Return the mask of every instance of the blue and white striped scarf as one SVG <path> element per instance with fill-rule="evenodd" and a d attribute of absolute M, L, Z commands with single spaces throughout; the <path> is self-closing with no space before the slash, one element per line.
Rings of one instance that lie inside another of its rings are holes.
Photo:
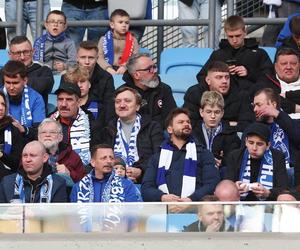
<path fill-rule="evenodd" d="M 4 134 L 4 153 L 8 155 L 9 154 L 11 153 L 12 143 L 12 139 L 11 126 L 9 126 L 5 129 Z"/>
<path fill-rule="evenodd" d="M 206 144 L 206 148 L 210 151 L 212 151 L 212 147 L 214 139 L 218 134 L 222 132 L 222 123 L 219 124 L 214 130 L 212 135 L 208 136 L 208 131 L 206 127 L 205 126 L 204 121 L 202 124 L 202 129 L 204 137 Z"/>
<path fill-rule="evenodd" d="M 189 196 L 194 193 L 196 185 L 197 155 L 197 151 L 195 142 L 191 138 L 186 145 L 186 152 L 184 164 L 183 169 L 184 167 L 182 183 L 181 198 L 185 198 Z M 169 142 L 162 143 L 162 146 L 159 161 L 156 183 L 159 189 L 168 195 L 169 193 L 168 187 L 166 181 L 166 171 L 168 171 L 171 165 L 174 148 Z"/>
<path fill-rule="evenodd" d="M 40 203 L 50 203 L 51 201 L 52 190 L 53 186 L 53 181 L 52 176 L 51 174 L 46 177 L 46 181 L 42 184 L 40 191 Z M 14 197 L 19 197 L 19 199 L 23 202 L 21 203 L 25 203 L 25 197 L 24 182 L 23 177 L 19 174 L 16 175 L 14 190 Z"/>
<path fill-rule="evenodd" d="M 124 159 L 125 162 L 127 166 L 131 166 L 136 162 L 139 160 L 137 145 L 137 136 L 141 127 L 141 116 L 137 113 L 136 117 L 132 130 L 129 143 L 127 142 L 126 137 L 122 128 L 120 117 L 117 121 L 117 132 L 115 140 L 114 148 L 114 152 L 115 156 Z"/>
<path fill-rule="evenodd" d="M 113 34 L 111 30 L 110 30 L 106 32 L 103 41 L 103 49 L 104 57 L 105 61 L 109 63 L 111 65 L 113 65 L 114 60 L 114 56 L 113 39 Z"/>

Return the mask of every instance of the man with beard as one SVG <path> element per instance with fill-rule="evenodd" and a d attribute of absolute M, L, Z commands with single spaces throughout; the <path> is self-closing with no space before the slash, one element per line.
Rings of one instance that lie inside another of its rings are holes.
<path fill-rule="evenodd" d="M 142 101 L 140 109 L 140 113 L 143 115 L 149 115 L 155 121 L 160 122 L 163 127 L 165 119 L 170 111 L 171 110 L 176 107 L 176 103 L 173 97 L 171 87 L 161 81 L 157 73 L 157 67 L 154 63 L 149 54 L 145 53 L 137 53 L 130 57 L 127 63 L 127 71 L 123 74 L 123 79 L 126 83 L 120 87 L 126 86 L 137 90 L 142 97 Z"/>
<path fill-rule="evenodd" d="M 271 135 L 270 139 L 271 147 L 283 152 L 285 156 L 285 160 L 286 166 L 290 180 L 289 179 L 289 184 L 293 186 L 293 182 L 296 188 L 300 190 L 300 159 L 299 148 L 300 140 L 299 121 L 291 119 L 286 113 L 280 110 L 280 102 L 279 95 L 275 93 L 274 89 L 269 88 L 265 88 L 255 93 L 253 104 L 254 106 L 254 111 L 256 116 L 256 120 L 263 122 L 269 125 L 271 131 Z"/>
<path fill-rule="evenodd" d="M 73 151 L 71 146 L 63 142 L 62 127 L 60 123 L 50 118 L 46 118 L 41 123 L 38 128 L 38 139 L 45 147 L 49 155 L 48 163 L 51 166 L 54 173 L 57 173 L 66 179 L 68 184 L 76 183 L 83 177 L 85 173 L 83 164 L 79 156 Z"/>
<path fill-rule="evenodd" d="M 167 133 L 171 136 L 163 142 L 159 153 L 154 154 L 149 160 L 147 169 L 142 182 L 142 196 L 144 201 L 180 202 L 200 201 L 202 197 L 209 194 L 213 194 L 215 187 L 220 179 L 218 170 L 215 166 L 214 157 L 204 146 L 197 143 L 192 136 L 192 128 L 190 122 L 189 114 L 188 110 L 181 108 L 176 108 L 170 112 L 166 120 Z"/>

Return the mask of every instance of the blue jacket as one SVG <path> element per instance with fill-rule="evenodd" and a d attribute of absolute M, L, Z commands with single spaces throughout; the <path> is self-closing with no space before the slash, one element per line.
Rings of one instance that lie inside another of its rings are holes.
<path fill-rule="evenodd" d="M 277 40 L 275 46 L 277 48 L 281 46 L 282 44 L 282 40 L 283 40 L 288 37 L 292 35 L 292 34 L 289 27 L 290 20 L 295 16 L 296 16 L 300 15 L 300 6 L 294 13 L 288 16 L 288 18 L 280 32 L 277 38 Z M 294 2 L 299 2 L 300 4 L 300 1 L 296 1 Z"/>
<path fill-rule="evenodd" d="M 197 168 L 196 183 L 195 192 L 188 197 L 193 201 L 200 201 L 202 197 L 209 194 L 213 194 L 215 187 L 220 180 L 219 171 L 215 166 L 213 154 L 206 149 L 200 144 L 196 144 L 197 150 Z M 159 189 L 156 183 L 157 173 L 157 169 L 159 164 L 160 152 L 155 154 L 149 159 L 148 166 L 145 173 L 142 183 L 142 197 L 144 201 L 161 201 L 161 196 L 165 194 Z M 173 151 L 173 155 L 170 168 L 167 172 L 166 179 L 166 183 L 168 187 L 169 193 L 181 197 L 182 181 L 186 151 L 185 145 L 181 150 Z"/>
<path fill-rule="evenodd" d="M 141 195 L 139 191 L 132 181 L 126 178 L 122 178 L 122 184 L 124 188 L 125 192 L 125 202 L 138 202 L 142 200 Z M 93 202 L 101 202 L 101 197 L 106 184 L 111 174 L 106 174 L 104 178 L 100 180 L 95 177 L 95 173 L 93 169 L 92 172 L 92 178 L 94 190 L 94 198 Z M 73 202 L 77 202 L 77 194 L 79 190 L 79 185 L 80 181 L 73 186 L 70 197 L 70 201 Z"/>

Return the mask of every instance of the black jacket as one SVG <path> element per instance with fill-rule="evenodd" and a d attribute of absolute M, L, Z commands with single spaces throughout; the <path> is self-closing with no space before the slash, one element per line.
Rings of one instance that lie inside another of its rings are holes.
<path fill-rule="evenodd" d="M 63 0 L 63 2 L 68 3 L 76 7 L 77 8 L 85 10 L 86 9 L 91 9 L 96 8 L 100 6 L 106 6 L 107 8 L 107 0 L 102 0 L 98 1 L 94 0 Z"/>
<path fill-rule="evenodd" d="M 286 168 L 285 163 L 284 154 L 278 150 L 272 149 L 271 150 L 273 158 L 273 187 L 270 191 L 271 193 L 267 200 L 276 200 L 278 195 L 282 190 L 286 190 L 288 187 L 288 180 Z M 226 160 L 227 164 L 227 169 L 225 179 L 233 180 L 234 182 L 239 181 L 239 177 L 241 168 L 241 165 L 244 153 L 245 147 L 232 151 L 228 156 Z M 256 196 L 250 191 L 245 200 L 257 200 Z M 251 175 L 251 180 L 253 177 Z M 256 175 L 255 177 L 254 179 L 256 179 Z"/>
<path fill-rule="evenodd" d="M 255 116 L 251 106 L 249 98 L 247 92 L 243 91 L 239 91 L 235 85 L 231 85 L 228 93 L 224 98 L 225 103 L 223 120 L 227 122 L 232 121 L 237 121 L 238 123 L 237 128 L 236 126 L 237 131 L 243 131 L 246 126 L 250 123 L 255 120 Z M 193 127 L 202 119 L 199 113 L 200 103 L 201 98 L 203 93 L 209 90 L 208 85 L 203 82 L 190 87 L 187 91 L 184 97 L 184 102 L 183 106 L 189 110 L 191 114 L 191 120 Z"/>
<path fill-rule="evenodd" d="M 184 226 L 183 232 L 205 232 L 206 230 L 203 225 L 200 221 L 196 221 L 191 224 L 187 226 Z M 234 229 L 231 225 L 227 228 L 225 228 L 225 223 L 223 223 L 218 232 L 233 232 L 234 230 Z"/>
<path fill-rule="evenodd" d="M 156 121 L 160 123 L 162 127 L 165 127 L 164 121 L 171 110 L 177 107 L 173 96 L 172 91 L 170 86 L 160 81 L 159 85 L 155 88 L 148 88 L 147 90 L 143 90 L 137 87 L 134 83 L 132 78 L 130 74 L 126 71 L 123 76 L 123 80 L 126 82 L 121 87 L 127 86 L 136 89 L 141 95 L 143 100 L 139 112 L 142 115 L 149 115 L 152 119 L 152 120 Z"/>
<path fill-rule="evenodd" d="M 280 41 L 283 43 L 281 45 L 277 50 L 278 52 L 281 48 L 285 47 L 288 47 L 293 49 L 297 52 L 300 53 L 300 50 L 297 44 L 293 38 L 292 36 L 289 36 L 284 39 Z"/>
<path fill-rule="evenodd" d="M 143 174 L 145 171 L 147 166 L 147 162 L 151 155 L 159 151 L 159 148 L 163 140 L 163 132 L 162 128 L 158 122 L 152 121 L 148 116 L 142 116 L 141 123 L 141 127 L 139 132 L 137 136 L 137 146 L 139 158 L 139 161 L 134 164 L 134 167 L 142 168 Z M 114 120 L 110 121 L 107 127 L 102 130 L 101 135 L 102 137 L 101 142 L 111 145 L 113 147 L 115 143 L 115 139 L 117 131 L 117 122 L 114 118 Z"/>
<path fill-rule="evenodd" d="M 234 49 L 229 43 L 227 39 L 222 39 L 219 45 L 220 49 L 213 52 L 210 57 L 197 76 L 198 82 L 201 82 L 201 78 L 202 80 L 206 74 L 208 66 L 212 61 L 221 61 L 225 62 L 229 60 L 235 59 L 237 62 L 237 66 L 243 66 L 247 69 L 248 73 L 246 77 L 240 77 L 234 74 L 232 77 L 238 84 L 239 89 L 247 90 L 262 77 L 263 74 L 272 72 L 273 65 L 268 55 L 264 50 L 259 48 L 256 39 L 252 38 L 247 38 L 249 39 L 245 39 L 245 45 L 238 49 Z"/>

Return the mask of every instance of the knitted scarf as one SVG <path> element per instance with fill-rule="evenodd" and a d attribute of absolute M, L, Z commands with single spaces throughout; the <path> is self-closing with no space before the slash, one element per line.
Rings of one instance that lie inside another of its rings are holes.
<path fill-rule="evenodd" d="M 52 190 L 53 186 L 53 181 L 52 176 L 51 174 L 46 177 L 46 181 L 42 184 L 40 191 L 40 203 L 50 203 L 51 201 Z M 14 193 L 14 197 L 19 197 L 19 199 L 23 202 L 21 203 L 25 203 L 25 199 L 24 182 L 23 177 L 19 174 L 18 173 L 15 180 Z"/>
<path fill-rule="evenodd" d="M 202 123 L 202 129 L 204 137 L 206 144 L 207 149 L 210 151 L 212 151 L 212 147 L 213 141 L 217 134 L 218 135 L 221 131 L 222 133 L 222 123 L 220 123 L 217 127 L 213 129 L 211 134 L 209 136 L 208 131 L 208 129 L 206 128 L 204 123 Z"/>
<path fill-rule="evenodd" d="M 130 139 L 129 143 L 127 142 L 126 137 L 122 128 L 120 117 L 117 121 L 117 132 L 115 140 L 114 148 L 114 152 L 115 156 L 124 159 L 126 165 L 131 166 L 136 162 L 139 160 L 137 145 L 137 136 L 141 127 L 141 116 L 137 113 L 136 117 L 131 133 Z"/>
<path fill-rule="evenodd" d="M 5 129 L 4 134 L 4 152 L 5 154 L 9 154 L 11 153 L 12 143 L 12 138 L 11 127 L 9 126 Z"/>
<path fill-rule="evenodd" d="M 196 144 L 191 138 L 186 145 L 186 152 L 184 164 L 183 169 L 184 167 L 182 182 L 181 198 L 185 198 L 191 195 L 195 191 L 196 183 L 197 156 Z M 166 171 L 168 171 L 171 165 L 174 148 L 169 142 L 163 142 L 159 160 L 156 183 L 159 189 L 168 195 L 169 193 L 168 187 L 166 181 Z"/>
<path fill-rule="evenodd" d="M 54 43 L 61 42 L 65 39 L 66 39 L 66 34 L 67 33 L 63 32 L 57 36 L 53 36 L 48 32 L 47 32 L 35 40 L 33 48 L 34 48 L 33 61 L 35 61 L 44 62 L 45 48 L 46 41 L 49 41 Z"/>
<path fill-rule="evenodd" d="M 103 43 L 103 47 L 104 59 L 111 65 L 113 65 L 114 61 L 114 54 L 113 37 L 113 33 L 110 29 L 109 31 L 107 31 L 104 37 Z M 134 42 L 133 35 L 129 32 L 126 33 L 125 47 L 123 51 L 122 55 L 118 62 L 119 65 L 121 65 L 125 64 L 130 56 L 132 55 L 133 51 Z"/>

